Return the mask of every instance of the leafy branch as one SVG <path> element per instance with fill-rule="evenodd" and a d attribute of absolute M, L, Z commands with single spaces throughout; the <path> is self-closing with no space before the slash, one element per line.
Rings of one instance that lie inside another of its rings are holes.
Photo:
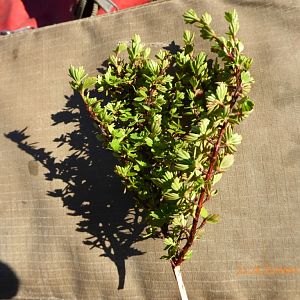
<path fill-rule="evenodd" d="M 195 34 L 186 29 L 183 35 L 184 47 L 172 55 L 168 50 L 160 50 L 155 56 L 156 60 L 151 58 L 151 49 L 144 46 L 139 36 L 135 35 L 131 41 L 131 45 L 120 43 L 109 58 L 109 65 L 105 73 L 96 77 L 88 77 L 82 67 L 70 67 L 71 87 L 80 93 L 92 118 L 99 129 L 98 137 L 106 148 L 112 151 L 119 161 L 114 171 L 121 177 L 127 189 L 134 193 L 137 205 L 143 212 L 147 229 L 146 236 L 163 236 L 166 254 L 161 257 L 170 261 L 177 280 L 181 280 L 180 265 L 192 255 L 191 245 L 203 235 L 203 227 L 208 223 L 218 223 L 219 215 L 209 213 L 203 205 L 218 192 L 213 188 L 223 175 L 233 164 L 237 145 L 241 143 L 242 137 L 234 131 L 234 127 L 250 115 L 254 105 L 248 95 L 253 81 L 249 71 L 252 60 L 243 54 L 244 46 L 237 36 L 239 25 L 238 17 L 235 10 L 225 13 L 225 18 L 228 23 L 228 30 L 226 37 L 218 36 L 210 25 L 212 18 L 207 12 L 199 18 L 194 10 L 189 10 L 184 15 L 185 22 L 199 28 L 201 38 L 211 41 L 211 51 L 217 56 L 213 62 L 204 51 L 195 53 Z M 100 94 L 98 98 L 89 96 L 92 89 L 97 89 Z M 185 291 L 183 284 L 179 284 L 183 300 Z"/>

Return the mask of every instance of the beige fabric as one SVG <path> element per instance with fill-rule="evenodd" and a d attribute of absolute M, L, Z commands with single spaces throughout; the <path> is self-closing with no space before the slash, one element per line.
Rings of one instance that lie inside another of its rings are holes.
<path fill-rule="evenodd" d="M 158 260 L 162 253 L 162 241 L 149 239 L 141 242 L 140 233 L 142 228 L 133 213 L 129 195 L 123 195 L 119 179 L 113 176 L 113 160 L 110 153 L 103 152 L 92 132 L 93 128 L 78 98 L 73 96 L 68 84 L 67 69 L 69 65 L 84 65 L 89 72 L 95 73 L 118 41 L 128 41 L 134 33 L 139 33 L 146 44 L 156 49 L 166 46 L 172 42 L 181 43 L 181 34 L 185 26 L 181 17 L 184 11 L 191 7 L 200 12 L 209 11 L 213 16 L 215 25 L 221 32 L 225 32 L 223 17 L 224 10 L 237 8 L 241 25 L 240 36 L 246 47 L 246 53 L 254 58 L 253 72 L 256 82 L 252 95 L 256 103 L 255 112 L 239 129 L 243 136 L 243 143 L 239 149 L 234 167 L 227 173 L 219 187 L 220 195 L 208 205 L 210 210 L 222 215 L 222 223 L 207 226 L 204 240 L 195 244 L 193 260 L 184 264 L 183 275 L 190 299 L 290 299 L 300 299 L 299 222 L 300 176 L 299 168 L 300 58 L 300 4 L 298 0 L 277 0 L 263 1 L 227 0 L 217 1 L 175 0 L 159 2 L 122 12 L 45 28 L 0 39 L 0 147 L 0 217 L 0 298 L 33 299 L 178 299 L 178 292 L 169 263 Z"/>

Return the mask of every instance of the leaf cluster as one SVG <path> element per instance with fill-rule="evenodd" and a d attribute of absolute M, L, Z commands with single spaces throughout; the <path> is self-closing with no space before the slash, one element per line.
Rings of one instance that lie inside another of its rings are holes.
<path fill-rule="evenodd" d="M 118 159 L 119 163 L 115 168 L 115 172 L 120 176 L 127 189 L 134 193 L 139 207 L 143 210 L 148 227 L 147 234 L 152 235 L 161 234 L 165 237 L 164 242 L 167 253 L 163 258 L 172 259 L 180 252 L 182 245 L 189 237 L 200 193 L 205 193 L 207 199 L 216 194 L 214 186 L 233 163 L 236 146 L 241 143 L 242 137 L 234 131 L 234 126 L 246 118 L 253 109 L 253 102 L 248 96 L 253 80 L 249 71 L 252 60 L 242 53 L 244 46 L 236 36 L 239 28 L 238 16 L 235 10 L 224 14 L 228 25 L 227 37 L 217 36 L 210 25 L 212 18 L 207 12 L 200 17 L 191 9 L 184 14 L 185 23 L 196 25 L 202 38 L 211 41 L 211 50 L 217 57 L 212 61 L 205 52 L 195 52 L 195 34 L 188 30 L 183 33 L 183 46 L 177 53 L 173 54 L 166 50 L 160 50 L 154 57 L 150 55 L 151 50 L 142 44 L 140 36 L 134 34 L 130 45 L 120 43 L 109 58 L 109 65 L 105 73 L 96 77 L 88 77 L 82 68 L 70 67 L 71 87 L 80 93 L 91 116 L 99 129 L 99 137 L 107 149 L 111 150 Z M 202 224 L 218 222 L 218 214 L 209 214 L 203 206 L 201 212 Z M 100 93 L 100 97 L 90 97 L 90 91 L 95 88 Z M 198 228 L 196 239 L 202 235 L 202 228 Z M 191 256 L 191 249 L 185 255 L 185 260 Z M 220 136 L 221 127 L 225 133 Z M 212 164 L 214 154 L 217 156 Z"/>

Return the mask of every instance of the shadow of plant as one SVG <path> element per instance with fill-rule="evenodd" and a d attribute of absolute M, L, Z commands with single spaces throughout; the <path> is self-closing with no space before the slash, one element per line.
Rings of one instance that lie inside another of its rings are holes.
<path fill-rule="evenodd" d="M 113 173 L 115 161 L 111 153 L 103 149 L 96 137 L 96 131 L 79 96 L 74 95 L 67 99 L 67 104 L 62 111 L 52 115 L 53 125 L 62 123 L 67 124 L 74 123 L 73 130 L 60 136 L 54 140 L 58 147 L 67 146 L 69 155 L 62 160 L 55 157 L 52 152 L 48 151 L 44 148 L 37 147 L 37 143 L 28 143 L 27 128 L 20 130 L 16 130 L 4 135 L 17 144 L 19 148 L 29 154 L 46 168 L 45 179 L 51 181 L 59 179 L 64 183 L 64 188 L 48 191 L 49 196 L 61 199 L 63 203 L 70 211 L 69 215 L 81 216 L 82 220 L 78 224 L 77 231 L 87 233 L 91 235 L 82 242 L 92 248 L 96 247 L 102 249 L 103 253 L 101 256 L 109 257 L 116 265 L 119 276 L 118 290 L 124 288 L 125 278 L 125 260 L 132 256 L 144 254 L 139 250 L 133 247 L 134 243 L 143 239 L 141 235 L 145 225 L 141 223 L 141 217 L 133 202 L 131 195 L 124 194 L 120 181 Z"/>

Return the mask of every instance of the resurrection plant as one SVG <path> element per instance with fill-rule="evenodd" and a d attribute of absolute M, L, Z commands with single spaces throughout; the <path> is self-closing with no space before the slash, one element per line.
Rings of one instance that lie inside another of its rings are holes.
<path fill-rule="evenodd" d="M 225 13 L 225 18 L 229 25 L 226 37 L 218 36 L 210 25 L 212 18 L 207 12 L 199 18 L 193 9 L 184 14 L 185 23 L 196 25 L 202 38 L 211 42 L 211 50 L 214 54 L 209 58 L 205 52 L 196 52 L 194 44 L 195 34 L 187 30 L 183 34 L 184 46 L 174 54 L 166 50 L 160 50 L 153 59 L 149 58 L 151 50 L 143 45 L 139 36 L 134 34 L 130 45 L 120 42 L 109 59 L 109 64 L 105 74 L 97 77 L 87 77 L 83 67 L 70 67 L 69 74 L 72 79 L 71 87 L 80 93 L 88 111 L 99 130 L 98 137 L 106 148 L 113 151 L 119 162 L 114 171 L 121 177 L 126 189 L 132 191 L 135 196 L 137 206 L 141 209 L 147 227 L 146 235 L 163 237 L 166 254 L 160 258 L 170 261 L 178 283 L 182 299 L 187 299 L 186 292 L 181 278 L 180 265 L 192 256 L 191 248 L 194 241 L 201 238 L 204 226 L 208 223 L 216 223 L 220 219 L 217 214 L 209 213 L 204 206 L 217 192 L 213 187 L 233 164 L 237 145 L 241 143 L 242 137 L 234 131 L 235 126 L 248 117 L 253 109 L 254 104 L 248 96 L 253 79 L 248 71 L 253 60 L 242 54 L 244 46 L 237 36 L 239 28 L 238 16 L 235 10 Z M 98 90 L 98 98 L 91 97 L 89 90 Z"/>

